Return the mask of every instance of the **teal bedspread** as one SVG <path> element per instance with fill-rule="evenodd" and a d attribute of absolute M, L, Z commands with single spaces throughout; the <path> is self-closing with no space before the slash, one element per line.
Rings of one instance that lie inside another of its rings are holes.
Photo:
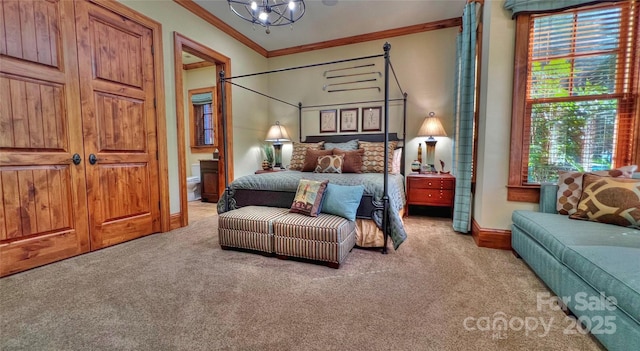
<path fill-rule="evenodd" d="M 325 180 L 338 185 L 364 185 L 366 194 L 372 194 L 374 199 L 381 207 L 384 190 L 383 186 L 384 176 L 379 173 L 368 173 L 358 174 L 350 173 L 340 174 L 314 173 L 293 171 L 275 172 L 243 176 L 233 181 L 229 186 L 232 191 L 238 189 L 280 191 L 287 191 L 295 193 L 300 179 Z M 390 229 L 388 234 L 396 250 L 406 239 L 406 232 L 398 212 L 404 207 L 406 202 L 404 182 L 404 176 L 400 174 L 389 174 L 388 181 L 388 190 L 390 210 L 389 215 Z M 382 229 L 382 211 L 375 211 L 373 218 L 378 227 Z M 224 212 L 224 200 L 227 195 L 225 191 L 218 204 L 218 213 Z M 235 201 L 230 201 L 231 210 L 235 208 Z"/>

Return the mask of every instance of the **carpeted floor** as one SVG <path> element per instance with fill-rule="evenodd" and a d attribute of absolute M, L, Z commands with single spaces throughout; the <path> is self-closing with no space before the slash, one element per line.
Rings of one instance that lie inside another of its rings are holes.
<path fill-rule="evenodd" d="M 147 237 L 0 279 L 0 350 L 457 350 L 600 350 L 601 346 L 591 336 L 578 333 L 563 313 L 548 307 L 537 308 L 537 295 L 549 291 L 523 263 L 507 251 L 477 248 L 470 236 L 457 234 L 450 229 L 450 220 L 442 218 L 412 217 L 405 219 L 409 238 L 398 251 L 383 255 L 376 251 L 354 249 L 340 269 L 235 251 L 223 251 L 218 247 L 215 216 L 195 221 L 188 227 Z M 490 326 L 500 316 L 512 323 L 501 331 Z M 547 334 L 540 323 L 534 329 L 534 321 L 550 325 Z"/>

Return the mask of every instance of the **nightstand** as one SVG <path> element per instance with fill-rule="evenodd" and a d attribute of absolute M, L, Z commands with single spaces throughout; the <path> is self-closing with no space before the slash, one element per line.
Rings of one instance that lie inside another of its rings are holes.
<path fill-rule="evenodd" d="M 269 173 L 282 171 L 285 169 L 275 169 L 271 168 L 273 169 L 261 170 L 259 170 L 255 171 L 255 174 Z"/>
<path fill-rule="evenodd" d="M 407 174 L 407 217 L 409 214 L 410 205 L 434 206 L 441 207 L 448 207 L 453 211 L 455 187 L 455 177 L 449 174 L 430 173 L 426 174 L 416 174 Z"/>

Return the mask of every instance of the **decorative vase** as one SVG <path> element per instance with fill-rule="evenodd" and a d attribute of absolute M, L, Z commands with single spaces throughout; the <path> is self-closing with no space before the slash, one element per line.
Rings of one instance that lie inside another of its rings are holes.
<path fill-rule="evenodd" d="M 266 170 L 271 169 L 271 165 L 267 160 L 263 160 L 262 165 L 263 170 Z"/>
<path fill-rule="evenodd" d="M 417 160 L 414 160 L 411 164 L 411 170 L 414 172 L 419 172 L 421 167 L 421 163 Z"/>

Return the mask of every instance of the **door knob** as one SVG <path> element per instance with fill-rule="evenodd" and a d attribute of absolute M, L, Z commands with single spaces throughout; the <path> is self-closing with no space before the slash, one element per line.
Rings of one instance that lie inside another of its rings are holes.
<path fill-rule="evenodd" d="M 82 159 L 81 158 L 79 154 L 77 153 L 76 153 L 71 157 L 73 158 L 71 158 L 73 162 L 75 165 L 79 165 L 80 164 Z"/>
<path fill-rule="evenodd" d="M 98 160 L 98 159 L 95 154 L 90 154 L 89 157 L 89 163 L 92 165 L 96 164 Z"/>

